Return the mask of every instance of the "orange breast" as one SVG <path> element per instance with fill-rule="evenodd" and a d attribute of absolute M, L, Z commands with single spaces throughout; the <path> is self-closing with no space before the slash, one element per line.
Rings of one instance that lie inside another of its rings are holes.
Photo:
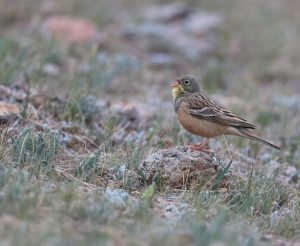
<path fill-rule="evenodd" d="M 227 126 L 222 125 L 218 124 L 205 120 L 196 118 L 196 117 L 190 115 L 187 111 L 187 105 L 183 102 L 178 111 L 177 112 L 177 116 L 180 123 L 183 127 L 185 129 L 189 132 L 193 134 L 208 138 L 216 137 L 217 136 L 228 133 Z"/>

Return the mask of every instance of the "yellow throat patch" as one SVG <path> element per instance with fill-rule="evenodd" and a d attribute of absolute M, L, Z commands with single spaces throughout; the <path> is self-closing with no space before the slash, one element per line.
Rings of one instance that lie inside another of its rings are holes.
<path fill-rule="evenodd" d="M 182 94 L 182 88 L 181 90 L 180 86 L 177 86 L 173 88 L 172 91 L 173 100 L 174 100 L 179 96 Z"/>

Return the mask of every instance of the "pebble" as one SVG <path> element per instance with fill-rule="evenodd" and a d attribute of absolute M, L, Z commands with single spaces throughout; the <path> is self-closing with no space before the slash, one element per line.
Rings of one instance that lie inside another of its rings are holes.
<path fill-rule="evenodd" d="M 42 73 L 46 75 L 54 77 L 58 77 L 60 74 L 60 69 L 57 65 L 50 63 L 46 63 L 42 68 Z"/>
<path fill-rule="evenodd" d="M 191 11 L 190 10 L 186 4 L 182 2 L 174 2 L 176 3 L 161 5 L 157 5 L 150 7 L 146 9 L 144 14 L 145 18 L 146 19 L 150 21 L 164 22 L 168 22 L 173 21 L 187 17 Z"/>

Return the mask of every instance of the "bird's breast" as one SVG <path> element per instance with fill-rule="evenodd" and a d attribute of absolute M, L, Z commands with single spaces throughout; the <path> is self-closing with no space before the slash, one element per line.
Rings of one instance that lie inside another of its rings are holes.
<path fill-rule="evenodd" d="M 178 110 L 177 111 L 177 117 L 180 123 L 184 129 L 193 134 L 204 137 L 209 138 L 215 137 L 223 134 L 227 134 L 227 126 L 222 125 L 218 124 L 202 119 L 197 118 L 189 114 L 187 110 L 187 106 L 185 102 L 182 102 L 182 103 Z"/>

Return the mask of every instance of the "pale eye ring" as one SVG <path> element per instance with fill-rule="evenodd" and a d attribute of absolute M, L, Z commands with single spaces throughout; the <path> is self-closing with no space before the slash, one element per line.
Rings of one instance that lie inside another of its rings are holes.
<path fill-rule="evenodd" d="M 189 85 L 190 83 L 190 81 L 189 80 L 185 80 L 184 83 L 185 85 Z"/>

